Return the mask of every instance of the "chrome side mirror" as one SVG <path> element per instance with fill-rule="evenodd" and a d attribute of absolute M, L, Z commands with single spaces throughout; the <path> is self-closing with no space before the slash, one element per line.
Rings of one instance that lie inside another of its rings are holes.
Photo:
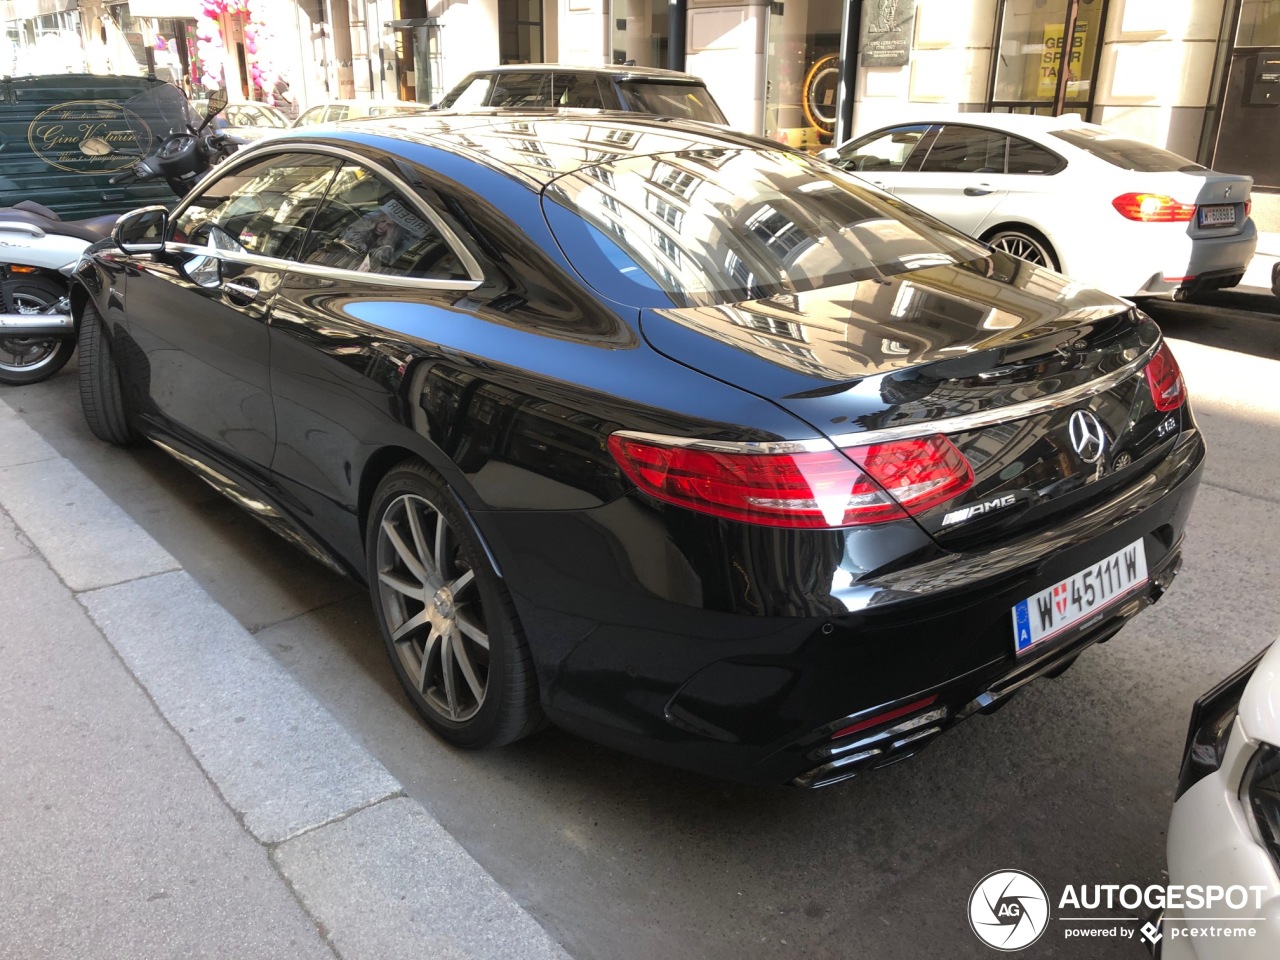
<path fill-rule="evenodd" d="M 133 255 L 164 252 L 165 246 L 165 237 L 167 232 L 168 212 L 165 207 L 157 205 L 141 208 L 122 215 L 117 221 L 112 231 L 112 238 L 116 245 L 126 254 Z"/>

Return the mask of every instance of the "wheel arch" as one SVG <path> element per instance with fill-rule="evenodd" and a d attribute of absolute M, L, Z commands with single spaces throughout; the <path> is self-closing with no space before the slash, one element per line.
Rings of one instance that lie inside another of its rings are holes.
<path fill-rule="evenodd" d="M 978 238 L 984 242 L 988 242 L 994 235 L 1007 230 L 1014 230 L 1023 232 L 1033 235 L 1035 239 L 1044 244 L 1057 264 L 1058 272 L 1065 272 L 1067 268 L 1060 250 L 1053 242 L 1043 228 L 1025 220 L 1005 219 L 984 229 Z"/>

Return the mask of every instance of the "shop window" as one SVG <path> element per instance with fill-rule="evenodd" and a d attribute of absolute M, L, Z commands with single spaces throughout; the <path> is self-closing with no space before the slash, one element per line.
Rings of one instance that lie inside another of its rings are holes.
<path fill-rule="evenodd" d="M 991 101 L 994 110 L 1024 113 L 1050 114 L 1071 111 L 1072 105 L 1085 114 L 1092 101 L 1092 81 L 1105 13 L 1103 0 L 1081 0 L 1072 31 L 1068 29 L 1069 0 L 1004 0 L 1001 9 L 1000 31 Z M 1056 104 L 1060 71 L 1066 62 L 1066 84 L 1063 104 Z M 1064 53 L 1068 33 L 1072 34 L 1069 52 Z"/>
<path fill-rule="evenodd" d="M 766 137 L 814 152 L 831 143 L 836 123 L 836 98 L 841 70 L 839 51 L 844 5 L 842 0 L 812 0 L 808 3 L 775 3 L 770 6 L 764 127 Z"/>
<path fill-rule="evenodd" d="M 670 2 L 666 0 L 612 0 L 612 63 L 665 68 L 668 64 Z"/>

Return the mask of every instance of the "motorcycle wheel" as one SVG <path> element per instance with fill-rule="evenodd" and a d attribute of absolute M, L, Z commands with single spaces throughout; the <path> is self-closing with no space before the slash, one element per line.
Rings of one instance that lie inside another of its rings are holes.
<path fill-rule="evenodd" d="M 14 385 L 35 383 L 53 376 L 67 363 L 75 349 L 75 338 L 65 337 L 0 337 L 0 383 Z M 8 294 L 17 314 L 37 314 L 54 304 L 65 295 L 65 290 L 55 283 L 42 277 L 24 277 L 8 283 Z"/>

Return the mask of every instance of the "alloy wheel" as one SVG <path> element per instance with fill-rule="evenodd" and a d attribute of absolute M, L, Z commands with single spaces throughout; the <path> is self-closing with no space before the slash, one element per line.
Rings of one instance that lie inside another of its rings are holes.
<path fill-rule="evenodd" d="M 1036 265 L 1055 268 L 1055 261 L 1045 246 L 1031 236 L 1017 232 L 1003 232 L 992 237 L 990 241 L 991 247 Z"/>
<path fill-rule="evenodd" d="M 438 508 L 424 497 L 405 493 L 391 502 L 381 517 L 376 548 L 377 591 L 394 651 L 428 707 L 445 720 L 462 724 L 475 716 L 485 701 L 489 672 L 489 636 L 475 573 L 462 558 L 458 537 Z"/>

